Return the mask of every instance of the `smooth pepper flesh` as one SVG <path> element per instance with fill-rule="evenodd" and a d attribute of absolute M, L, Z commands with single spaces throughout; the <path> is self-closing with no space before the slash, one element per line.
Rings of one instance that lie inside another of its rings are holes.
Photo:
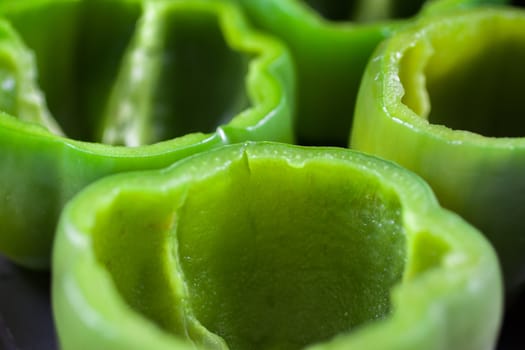
<path fill-rule="evenodd" d="M 502 4 L 505 0 L 362 0 L 235 0 L 243 6 L 252 21 L 259 27 L 277 36 L 289 46 L 297 67 L 298 118 L 295 127 L 298 143 L 306 145 L 329 145 L 346 146 L 351 129 L 356 99 L 361 78 L 367 63 L 377 44 L 408 23 L 420 17 L 435 16 L 462 8 L 470 8 L 483 4 Z"/>
<path fill-rule="evenodd" d="M 0 3 L 0 13 L 10 21 L 0 23 L 0 111 L 0 146 L 0 253 L 20 264 L 31 267 L 48 267 L 52 241 L 58 215 L 65 202 L 86 185 L 106 175 L 124 171 L 164 167 L 183 157 L 224 144 L 253 140 L 293 141 L 294 77 L 291 59 L 286 49 L 275 40 L 252 31 L 235 5 L 225 1 L 46 1 L 8 1 Z"/>
<path fill-rule="evenodd" d="M 223 147 L 182 160 L 167 169 L 110 176 L 81 192 L 66 206 L 60 221 L 53 257 L 53 308 L 62 349 L 292 349 L 411 349 L 488 349 L 494 344 L 501 316 L 502 286 L 496 254 L 480 233 L 457 216 L 439 207 L 429 187 L 417 176 L 391 163 L 350 150 L 331 148 L 311 148 L 271 143 L 248 143 Z"/>
<path fill-rule="evenodd" d="M 522 218 L 525 208 L 525 138 L 525 129 L 522 86 L 525 75 L 525 12 L 517 9 L 486 9 L 468 11 L 424 21 L 398 33 L 379 47 L 367 69 L 360 89 L 350 146 L 395 161 L 419 174 L 428 181 L 442 204 L 458 213 L 481 230 L 496 248 L 504 270 L 507 289 L 511 293 L 525 281 L 524 269 L 525 265 L 525 225 Z"/>

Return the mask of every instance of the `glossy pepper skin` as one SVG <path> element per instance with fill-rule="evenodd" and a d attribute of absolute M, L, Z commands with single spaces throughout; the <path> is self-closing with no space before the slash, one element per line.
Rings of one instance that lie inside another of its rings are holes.
<path fill-rule="evenodd" d="M 192 348 L 237 349 L 492 349 L 501 319 L 502 283 L 496 255 L 482 235 L 458 216 L 440 207 L 427 184 L 416 175 L 390 162 L 343 148 L 311 148 L 275 143 L 258 142 L 226 146 L 183 159 L 167 169 L 121 174 L 105 178 L 84 190 L 67 205 L 61 217 L 53 254 L 53 306 L 61 349 L 188 349 Z"/>
<path fill-rule="evenodd" d="M 296 134 L 299 143 L 307 145 L 331 145 L 344 146 L 348 141 L 359 84 L 367 62 L 378 43 L 406 24 L 408 18 L 437 15 L 460 8 L 468 8 L 487 3 L 505 3 L 504 0 L 383 1 L 383 5 L 371 0 L 356 1 L 334 1 L 264 0 L 237 0 L 245 9 L 251 20 L 262 29 L 284 40 L 290 49 L 297 66 L 298 119 L 296 125 Z"/>
<path fill-rule="evenodd" d="M 12 22 L 0 23 L 0 109 L 6 112 L 0 115 L 0 253 L 25 267 L 40 268 L 49 266 L 51 244 L 59 214 L 65 202 L 86 185 L 103 176 L 124 171 L 164 167 L 183 157 L 225 144 L 249 140 L 293 141 L 294 77 L 290 56 L 281 44 L 265 36 L 253 32 L 236 6 L 223 1 L 110 1 L 8 1 L 0 4 L 0 12 Z M 35 51 L 33 56 L 22 41 Z M 41 92 L 36 81 L 43 87 Z"/>
<path fill-rule="evenodd" d="M 359 94 L 351 140 L 351 147 L 395 161 L 422 176 L 431 186 L 442 204 L 458 213 L 482 231 L 490 240 L 498 252 L 505 275 L 507 291 L 511 292 L 524 281 L 525 254 L 525 225 L 522 218 L 525 208 L 525 149 L 523 113 L 522 81 L 525 71 L 522 63 L 525 58 L 525 13 L 520 10 L 487 9 L 459 13 L 422 22 L 397 34 L 379 47 L 366 70 Z"/>

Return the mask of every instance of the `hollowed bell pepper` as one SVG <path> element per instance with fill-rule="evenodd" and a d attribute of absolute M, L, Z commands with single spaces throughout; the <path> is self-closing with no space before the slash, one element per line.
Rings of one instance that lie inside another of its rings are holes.
<path fill-rule="evenodd" d="M 329 0 L 325 1 L 273 0 L 236 0 L 243 5 L 250 17 L 256 25 L 283 39 L 289 47 L 297 65 L 298 120 L 296 124 L 296 132 L 299 143 L 311 145 L 346 145 L 351 127 L 356 97 L 360 81 L 367 62 L 377 44 L 408 22 L 402 18 L 411 18 L 417 15 L 430 16 L 460 8 L 466 8 L 485 3 L 504 3 L 506 0 L 445 0 L 427 1 L 421 0 L 387 1 L 373 1 L 369 0 L 353 1 Z"/>
<path fill-rule="evenodd" d="M 458 213 L 481 230 L 495 246 L 502 263 L 509 292 L 525 280 L 525 224 L 522 217 L 525 210 L 525 125 L 523 119 L 523 98 L 522 87 L 525 74 L 525 12 L 511 9 L 485 9 L 465 12 L 424 21 L 397 34 L 379 47 L 366 70 L 358 99 L 351 142 L 351 146 L 395 161 L 419 174 L 428 181 L 442 204 Z"/>
<path fill-rule="evenodd" d="M 429 187 L 417 176 L 391 163 L 346 149 L 304 147 L 272 143 L 248 143 L 224 147 L 181 160 L 168 169 L 115 175 L 98 181 L 74 198 L 65 208 L 60 221 L 53 257 L 53 308 L 62 349 L 302 349 L 488 349 L 493 347 L 501 316 L 502 285 L 496 254 L 480 233 L 457 216 L 439 207 Z"/>
<path fill-rule="evenodd" d="M 224 144 L 253 140 L 293 141 L 292 127 L 294 80 L 291 60 L 285 48 L 276 41 L 252 31 L 236 7 L 224 1 L 68 1 L 21 1 L 0 3 L 0 13 L 10 20 L 22 38 L 5 21 L 0 24 L 0 109 L 6 112 L 0 114 L 0 251 L 15 262 L 31 267 L 48 267 L 52 240 L 59 213 L 65 202 L 86 185 L 103 176 L 123 171 L 164 167 L 183 157 Z M 34 57 L 21 40 L 34 50 Z M 37 76 L 34 59 L 40 69 Z"/>

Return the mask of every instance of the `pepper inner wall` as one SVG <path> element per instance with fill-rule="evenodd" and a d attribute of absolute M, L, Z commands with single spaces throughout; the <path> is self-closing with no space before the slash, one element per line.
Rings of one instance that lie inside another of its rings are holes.
<path fill-rule="evenodd" d="M 525 111 L 523 107 L 523 77 L 525 77 L 525 33 L 513 30 L 516 26 L 511 21 L 500 19 L 498 23 L 476 24 L 471 28 L 459 25 L 436 28 L 425 37 L 430 40 L 417 42 L 415 46 L 406 51 L 401 62 L 401 81 L 405 90 L 403 102 L 417 114 L 429 120 L 430 123 L 443 125 L 456 130 L 465 130 L 491 137 L 523 137 L 525 133 Z M 427 53 L 419 54 L 421 64 L 414 64 L 414 54 L 418 55 L 418 51 Z M 480 35 L 481 28 L 488 28 Z M 421 83 L 415 83 L 419 79 Z"/>
<path fill-rule="evenodd" d="M 48 108 L 68 137 L 91 142 L 95 139 L 95 132 L 113 81 L 117 74 L 121 59 L 134 31 L 141 9 L 139 3 L 107 2 L 97 1 L 95 2 L 43 2 L 39 5 L 16 11 L 4 13 L 19 33 L 25 44 L 34 52 L 38 70 L 38 83 L 43 90 Z"/>
<path fill-rule="evenodd" d="M 38 81 L 43 91 L 50 111 L 68 137 L 79 140 L 130 146 L 150 144 L 195 132 L 210 133 L 249 106 L 245 85 L 250 56 L 236 51 L 226 42 L 216 15 L 208 12 L 195 10 L 156 10 L 153 5 L 144 9 L 139 2 L 50 2 L 34 8 L 6 14 L 20 33 L 23 40 L 34 52 L 38 68 Z M 140 42 L 140 31 L 157 30 L 156 43 Z M 154 81 L 134 80 L 132 75 L 145 68 L 151 78 L 151 71 L 157 72 Z M 142 135 L 117 135 L 111 138 L 105 137 L 106 130 L 117 130 L 120 134 L 136 128 Z M 149 24 L 143 18 L 149 11 L 159 18 Z M 141 55 L 145 58 L 137 66 L 132 60 L 134 55 Z M 49 30 L 57 34 L 44 40 L 41 35 Z M 127 104 L 133 115 L 122 115 Z M 127 139 L 139 140 L 133 144 L 126 144 Z M 140 124 L 140 128 L 122 126 Z"/>
<path fill-rule="evenodd" d="M 194 313 L 206 328 L 224 338 L 231 349 L 298 349 L 352 330 L 362 324 L 384 318 L 390 311 L 390 288 L 400 280 L 405 262 L 405 236 L 400 221 L 400 205 L 395 195 L 383 188 L 371 177 L 323 162 L 305 164 L 303 168 L 293 167 L 281 160 L 255 159 L 236 164 L 228 171 L 193 186 L 178 220 L 179 257 L 187 281 Z"/>
<path fill-rule="evenodd" d="M 187 333 L 184 319 L 195 317 L 209 331 L 223 338 L 231 349 L 297 349 L 351 331 L 362 324 L 382 319 L 390 313 L 390 289 L 401 280 L 406 260 L 406 238 L 401 222 L 401 207 L 396 194 L 380 185 L 377 179 L 341 165 L 341 169 L 322 161 L 305 164 L 304 168 L 293 166 L 282 160 L 238 160 L 226 169 L 201 181 L 192 183 L 188 191 L 166 194 L 123 193 L 104 214 L 98 216 L 94 239 L 96 256 L 111 274 L 119 291 L 130 305 L 162 328 L 184 338 Z M 183 290 L 173 279 L 183 278 Z"/>
<path fill-rule="evenodd" d="M 216 17 L 212 14 L 194 13 L 172 13 L 166 26 L 166 43 L 162 59 L 162 73 L 154 94 L 154 107 L 152 120 L 155 130 L 154 140 L 159 141 L 194 132 L 213 132 L 219 125 L 227 123 L 236 115 L 249 106 L 248 99 L 244 86 L 248 70 L 249 56 L 237 52 L 228 47 Z"/>

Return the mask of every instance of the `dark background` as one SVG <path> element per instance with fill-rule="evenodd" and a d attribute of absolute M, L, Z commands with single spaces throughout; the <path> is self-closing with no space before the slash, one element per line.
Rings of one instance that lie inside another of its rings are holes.
<path fill-rule="evenodd" d="M 0 350 L 54 350 L 58 349 L 53 324 L 50 303 L 50 275 L 46 272 L 36 272 L 27 270 L 14 266 L 0 256 Z M 524 292 L 507 312 L 499 341 L 498 350 L 504 350 L 525 349 L 525 294 Z"/>

